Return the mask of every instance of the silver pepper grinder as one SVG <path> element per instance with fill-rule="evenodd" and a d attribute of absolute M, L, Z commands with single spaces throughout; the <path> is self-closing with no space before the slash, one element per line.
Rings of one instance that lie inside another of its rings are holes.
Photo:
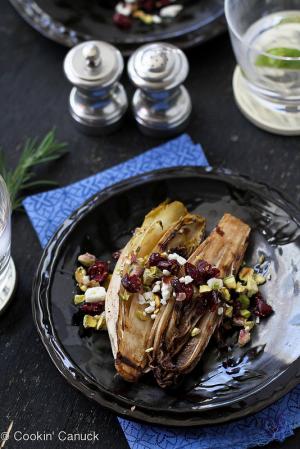
<path fill-rule="evenodd" d="M 121 53 L 114 47 L 106 42 L 98 41 L 89 41 L 76 46 L 69 51 L 64 62 L 64 72 L 69 81 L 75 86 L 71 91 L 69 99 L 69 106 L 71 115 L 79 129 L 87 134 L 98 135 L 109 133 L 114 131 L 118 128 L 127 109 L 128 103 L 126 93 L 122 85 L 118 82 L 122 74 L 124 67 L 124 62 Z"/>
<path fill-rule="evenodd" d="M 172 44 L 162 42 L 141 46 L 130 58 L 128 64 L 128 73 L 131 80 L 137 88 L 133 98 L 133 112 L 140 129 L 144 134 L 158 136 L 169 136 L 182 132 L 187 125 L 189 120 L 192 108 L 190 96 L 185 87 L 181 85 L 187 77 L 189 70 L 188 60 L 183 52 Z"/>

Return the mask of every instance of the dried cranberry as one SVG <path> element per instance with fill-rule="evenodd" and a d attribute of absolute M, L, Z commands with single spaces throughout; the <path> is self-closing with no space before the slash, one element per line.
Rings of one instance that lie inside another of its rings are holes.
<path fill-rule="evenodd" d="M 192 277 L 197 285 L 205 284 L 210 278 L 219 277 L 220 273 L 218 269 L 209 264 L 205 261 L 204 260 L 200 260 L 197 264 L 196 266 L 190 263 L 186 263 L 185 268 L 185 270 L 186 274 Z"/>
<path fill-rule="evenodd" d="M 192 299 L 194 291 L 193 285 L 191 284 L 186 285 L 186 284 L 180 282 L 178 278 L 174 278 L 171 282 L 171 284 L 175 293 L 177 294 L 184 293 L 186 296 L 186 300 L 188 300 Z"/>
<path fill-rule="evenodd" d="M 175 260 L 163 260 L 159 262 L 158 262 L 157 266 L 161 271 L 166 270 L 168 270 L 171 274 L 175 275 L 178 274 L 180 267 L 179 263 Z"/>
<path fill-rule="evenodd" d="M 185 265 L 185 269 L 186 275 L 187 275 L 191 276 L 197 285 L 204 284 L 206 280 L 204 278 L 201 272 L 199 271 L 198 270 L 195 265 L 192 264 L 187 262 Z"/>
<path fill-rule="evenodd" d="M 254 312 L 256 316 L 263 318 L 267 317 L 273 313 L 273 309 L 264 299 L 260 293 L 257 293 L 254 298 L 255 302 L 255 307 Z"/>
<path fill-rule="evenodd" d="M 155 3 L 154 0 L 145 0 L 141 1 L 141 6 L 145 11 L 149 12 L 149 13 L 153 11 L 155 7 Z"/>
<path fill-rule="evenodd" d="M 100 283 L 100 284 L 107 278 L 109 270 L 107 262 L 96 260 L 96 261 L 92 266 L 88 268 L 87 273 L 91 280 L 95 280 L 95 281 Z"/>
<path fill-rule="evenodd" d="M 86 314 L 92 315 L 96 315 L 102 313 L 104 310 L 104 303 L 95 303 L 91 304 L 84 304 L 80 307 L 80 311 Z"/>
<path fill-rule="evenodd" d="M 206 281 L 211 278 L 217 278 L 220 276 L 220 272 L 218 268 L 214 267 L 210 264 L 203 260 L 200 260 L 197 264 L 196 266 L 198 271 L 201 273 L 206 280 Z"/>
<path fill-rule="evenodd" d="M 150 267 L 153 266 L 158 266 L 159 263 L 163 261 L 167 261 L 168 260 L 164 257 L 160 255 L 162 254 L 156 253 L 152 253 L 149 258 L 149 262 L 148 262 Z"/>
<path fill-rule="evenodd" d="M 121 282 L 123 286 L 128 292 L 132 293 L 136 293 L 140 291 L 142 285 L 142 281 L 140 277 L 139 276 L 135 274 L 131 275 L 126 274 L 122 279 Z"/>
<path fill-rule="evenodd" d="M 115 13 L 113 17 L 113 21 L 119 28 L 123 29 L 127 29 L 131 28 L 132 24 L 132 21 L 130 17 L 124 15 L 119 13 Z"/>

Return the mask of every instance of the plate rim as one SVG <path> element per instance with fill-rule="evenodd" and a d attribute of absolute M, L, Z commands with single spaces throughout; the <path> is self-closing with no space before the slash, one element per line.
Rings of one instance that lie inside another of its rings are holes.
<path fill-rule="evenodd" d="M 64 239 L 85 215 L 110 197 L 134 187 L 148 182 L 169 179 L 176 176 L 186 177 L 192 175 L 211 179 L 232 181 L 237 179 L 251 185 L 253 189 L 267 190 L 268 195 L 276 203 L 287 210 L 287 206 L 292 217 L 300 228 L 300 209 L 284 194 L 280 190 L 261 182 L 254 181 L 248 176 L 239 174 L 229 170 L 209 167 L 189 166 L 177 166 L 169 168 L 151 171 L 132 177 L 112 185 L 93 195 L 71 214 L 58 229 L 52 237 L 43 251 L 33 283 L 32 292 L 32 311 L 34 322 L 40 337 L 52 361 L 62 376 L 74 387 L 86 396 L 99 404 L 125 418 L 141 422 L 163 426 L 188 427 L 222 424 L 236 419 L 245 417 L 260 411 L 278 400 L 300 383 L 300 371 L 285 383 L 285 387 L 276 390 L 266 399 L 245 409 L 241 407 L 234 410 L 225 416 L 217 415 L 211 418 L 203 416 L 209 410 L 193 410 L 189 412 L 191 417 L 184 419 L 180 417 L 185 411 L 177 412 L 173 410 L 172 416 L 161 417 L 165 412 L 158 416 L 150 409 L 136 404 L 130 399 L 117 398 L 116 394 L 106 391 L 94 381 L 85 376 L 82 371 L 75 363 L 58 342 L 54 335 L 48 331 L 42 321 L 43 314 L 41 304 L 43 281 L 43 269 L 45 265 L 49 267 L 49 280 L 55 264 L 51 260 L 52 251 L 59 251 L 60 246 L 64 244 Z M 266 389 L 281 377 L 288 376 L 290 371 L 299 369 L 299 358 L 266 384 L 255 390 L 256 393 Z M 220 407 L 215 407 L 213 411 L 220 412 L 226 408 L 226 404 Z M 67 358 L 72 364 L 68 369 L 62 361 Z M 45 294 L 47 298 L 49 292 L 46 288 Z M 48 317 L 51 313 L 47 307 Z M 79 378 L 75 378 L 75 370 Z M 241 402 L 240 397 L 236 402 Z M 132 406 L 137 406 L 133 411 Z M 250 392 L 246 397 L 251 396 Z"/>

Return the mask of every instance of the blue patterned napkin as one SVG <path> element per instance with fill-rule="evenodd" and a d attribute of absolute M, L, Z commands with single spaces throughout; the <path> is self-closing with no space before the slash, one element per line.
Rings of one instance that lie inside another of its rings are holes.
<path fill-rule="evenodd" d="M 293 433 L 293 429 L 300 427 L 300 385 L 275 404 L 253 416 L 225 425 L 195 429 L 169 429 L 135 423 L 118 418 L 131 449 L 245 449 L 249 447 L 266 444 L 273 440 L 282 441 Z M 130 160 L 88 178 L 65 187 L 42 193 L 26 198 L 23 203 L 27 213 L 36 231 L 43 248 L 65 219 L 86 200 L 99 191 L 120 181 L 145 172 L 160 168 L 187 165 L 194 165 L 203 166 L 208 165 L 206 158 L 200 145 L 194 145 L 189 136 L 183 135 L 178 138 L 152 150 L 146 152 Z"/>

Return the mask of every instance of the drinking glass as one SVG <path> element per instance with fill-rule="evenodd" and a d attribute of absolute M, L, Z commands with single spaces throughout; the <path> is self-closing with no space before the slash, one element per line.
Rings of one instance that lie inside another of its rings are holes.
<path fill-rule="evenodd" d="M 11 298 L 14 290 L 16 279 L 16 273 L 14 264 L 11 255 L 11 206 L 10 199 L 6 184 L 0 175 L 0 312 L 3 311 Z"/>
<path fill-rule="evenodd" d="M 281 134 L 294 135 L 300 135 L 300 0 L 225 0 L 225 12 L 233 47 L 238 64 L 233 77 L 233 86 L 236 102 L 243 113 L 255 124 L 269 131 Z"/>

